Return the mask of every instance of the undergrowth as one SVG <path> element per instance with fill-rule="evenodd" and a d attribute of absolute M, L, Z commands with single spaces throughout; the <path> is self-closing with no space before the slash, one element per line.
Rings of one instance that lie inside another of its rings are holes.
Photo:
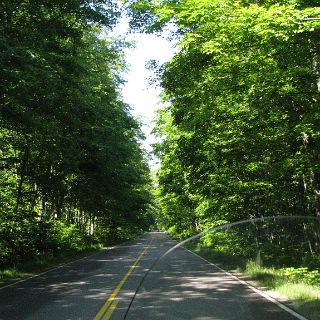
<path fill-rule="evenodd" d="M 307 267 L 281 267 L 264 266 L 261 260 L 250 260 L 238 255 L 232 255 L 222 251 L 216 251 L 205 245 L 188 243 L 188 248 L 194 251 L 201 256 L 210 261 L 228 270 L 235 270 L 249 276 L 259 286 L 263 287 L 267 290 L 276 292 L 281 296 L 286 299 L 289 304 L 300 313 L 305 315 L 309 320 L 320 320 L 320 269 L 315 269 L 311 270 Z"/>

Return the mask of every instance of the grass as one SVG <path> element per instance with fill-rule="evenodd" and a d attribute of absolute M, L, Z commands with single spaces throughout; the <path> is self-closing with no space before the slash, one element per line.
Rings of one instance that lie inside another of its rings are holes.
<path fill-rule="evenodd" d="M 274 291 L 287 298 L 292 307 L 300 313 L 304 315 L 309 319 L 314 320 L 320 319 L 320 286 L 307 283 L 307 280 L 299 279 L 289 276 L 285 269 L 277 269 L 260 266 L 250 260 L 246 265 L 245 273 L 249 275 L 261 285 L 269 290 Z M 296 269 L 290 268 L 293 270 L 298 270 Z"/>
<path fill-rule="evenodd" d="M 14 280 L 18 278 L 23 277 L 28 275 L 29 274 L 15 268 L 9 268 L 11 269 L 0 270 L 0 285 L 3 281 L 4 280 Z"/>
<path fill-rule="evenodd" d="M 74 260 L 79 259 L 101 249 L 102 245 L 93 245 L 82 250 L 76 251 L 72 251 L 62 252 L 56 255 L 48 254 L 43 254 L 30 261 L 26 261 L 25 263 L 17 265 L 13 267 L 0 270 L 0 286 L 16 281 L 23 278 L 31 276 L 38 273 L 43 272 L 50 269 L 58 266 L 62 264 L 70 262 Z"/>
<path fill-rule="evenodd" d="M 198 246 L 189 245 L 188 248 L 208 260 L 228 270 L 235 270 L 250 277 L 257 285 L 264 288 L 268 291 L 276 292 L 285 299 L 287 303 L 299 313 L 311 320 L 320 320 L 320 273 L 317 271 L 310 272 L 307 268 L 279 268 L 267 267 L 258 264 L 254 261 L 245 259 L 243 257 L 215 251 L 205 246 Z"/>
<path fill-rule="evenodd" d="M 60 252 L 52 253 L 43 253 L 23 263 L 15 265 L 15 266 L 0 270 L 0 287 L 2 286 L 33 275 L 43 272 L 60 265 L 66 263 L 76 260 L 91 254 L 99 250 L 105 245 L 108 246 L 113 246 L 124 242 L 133 239 L 143 233 L 136 233 L 121 235 L 121 233 L 118 237 L 106 238 L 104 245 L 102 243 L 88 244 L 80 248 L 76 249 L 71 249 Z"/>

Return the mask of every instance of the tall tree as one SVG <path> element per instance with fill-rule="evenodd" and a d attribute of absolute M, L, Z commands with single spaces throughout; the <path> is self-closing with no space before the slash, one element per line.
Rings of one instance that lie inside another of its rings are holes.
<path fill-rule="evenodd" d="M 72 241 L 82 240 L 98 231 L 102 236 L 115 235 L 119 232 L 126 233 L 147 228 L 150 218 L 147 209 L 150 201 L 149 174 L 145 155 L 141 147 L 142 136 L 139 123 L 131 116 L 129 106 L 123 103 L 119 90 L 122 81 L 120 75 L 125 67 L 123 55 L 124 44 L 119 41 L 109 39 L 108 31 L 113 25 L 118 15 L 116 2 L 110 1 L 88 1 L 76 0 L 67 2 L 36 0 L 32 1 L 5 1 L 1 3 L 1 40 L 0 129 L 0 160 L 1 164 L 0 181 L 0 265 L 17 263 L 23 258 L 34 257 L 49 249 L 57 252 L 61 247 L 73 248 L 78 245 Z"/>
<path fill-rule="evenodd" d="M 319 214 L 319 168 L 318 164 L 319 134 L 319 72 L 318 68 L 319 50 L 319 20 L 310 18 L 320 17 L 319 6 L 309 1 L 257 1 L 183 0 L 179 1 L 131 1 L 130 5 L 134 10 L 133 18 L 145 13 L 153 17 L 146 29 L 153 30 L 168 22 L 175 22 L 180 51 L 165 66 L 161 81 L 165 98 L 170 104 L 166 112 L 166 124 L 160 133 L 165 140 L 159 148 L 162 164 L 159 174 L 159 190 L 163 211 L 175 216 L 168 225 L 175 226 L 185 219 L 184 215 L 192 211 L 191 219 L 196 228 L 206 228 L 221 220 L 231 221 L 263 215 L 284 214 Z M 176 215 L 183 217 L 180 221 Z"/>

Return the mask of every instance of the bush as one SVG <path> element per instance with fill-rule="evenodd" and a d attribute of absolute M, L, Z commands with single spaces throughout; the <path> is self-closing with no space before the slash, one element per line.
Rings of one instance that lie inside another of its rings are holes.
<path fill-rule="evenodd" d="M 80 251 L 90 247 L 94 244 L 97 244 L 97 240 L 87 236 L 78 230 L 75 225 L 70 225 L 60 221 L 47 221 L 23 220 L 21 221 L 11 221 L 9 225 L 0 225 L 0 268 L 13 267 L 25 262 L 30 261 L 41 260 L 58 255 L 64 252 L 76 251 Z"/>
<path fill-rule="evenodd" d="M 320 286 L 320 271 L 318 270 L 314 270 L 310 271 L 307 267 L 303 267 L 297 268 L 289 267 L 291 268 L 284 268 L 280 269 L 280 272 L 282 272 L 284 276 L 292 282 L 302 282 L 313 285 L 316 285 Z"/>

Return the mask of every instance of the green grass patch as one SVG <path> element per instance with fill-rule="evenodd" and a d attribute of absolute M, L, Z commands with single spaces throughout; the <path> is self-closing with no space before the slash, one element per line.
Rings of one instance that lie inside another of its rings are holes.
<path fill-rule="evenodd" d="M 9 268 L 11 269 L 0 270 L 0 285 L 3 280 L 14 280 L 18 278 L 28 276 L 28 273 L 22 271 L 15 268 Z"/>
<path fill-rule="evenodd" d="M 200 245 L 195 246 L 191 243 L 186 243 L 186 247 L 191 250 L 210 261 L 222 266 L 223 267 L 229 270 L 242 269 L 242 270 L 245 268 L 247 260 L 241 256 L 239 255 L 233 255 L 220 251 L 213 250 L 209 247 L 205 246 L 198 246 Z"/>
<path fill-rule="evenodd" d="M 119 227 L 115 229 L 98 229 L 94 237 L 83 234 L 76 226 L 59 221 L 47 221 L 35 226 L 37 232 L 35 237 L 25 235 L 20 242 L 14 241 L 14 238 L 0 238 L 0 286 L 6 283 L 14 281 L 18 279 L 42 272 L 57 266 L 83 257 L 105 246 L 112 246 L 137 237 L 138 235 L 142 234 L 142 230 L 138 228 Z"/>
<path fill-rule="evenodd" d="M 283 268 L 266 267 L 252 260 L 249 260 L 241 256 L 236 255 L 232 255 L 222 251 L 216 251 L 205 245 L 188 243 L 188 249 L 192 250 L 209 261 L 221 266 L 223 268 L 229 270 L 235 270 L 249 276 L 253 280 L 260 286 L 266 288 L 266 290 L 274 291 L 288 299 L 288 304 L 298 312 L 302 314 L 310 320 L 320 320 L 320 270 L 310 270 L 305 267 L 295 268 L 291 267 Z"/>
<path fill-rule="evenodd" d="M 259 266 L 254 261 L 249 261 L 244 272 L 249 275 L 261 285 L 268 289 L 279 293 L 279 294 L 288 298 L 294 308 L 300 313 L 305 315 L 308 319 L 315 320 L 320 319 L 320 289 L 319 280 L 320 278 L 318 270 L 309 271 L 307 268 L 287 268 L 275 269 L 275 268 Z"/>
<path fill-rule="evenodd" d="M 119 236 L 105 239 L 104 244 L 98 243 L 86 244 L 81 247 L 79 246 L 76 248 L 61 251 L 57 252 L 47 252 L 39 254 L 30 260 L 23 263 L 17 263 L 14 267 L 10 267 L 0 270 L 0 286 L 16 281 L 22 278 L 28 277 L 38 273 L 40 273 L 60 265 L 66 263 L 76 260 L 89 255 L 99 250 L 104 246 L 113 246 L 129 240 L 133 239 L 137 237 L 138 233 L 132 234 L 124 236 Z"/>
<path fill-rule="evenodd" d="M 44 253 L 35 257 L 35 258 L 22 264 L 18 264 L 13 267 L 0 270 L 0 286 L 8 283 L 13 282 L 22 278 L 28 277 L 38 273 L 43 272 L 50 269 L 58 266 L 62 264 L 70 262 L 74 260 L 79 259 L 97 251 L 103 247 L 99 244 L 89 246 L 82 250 L 78 250 L 61 252 L 58 254 Z"/>

